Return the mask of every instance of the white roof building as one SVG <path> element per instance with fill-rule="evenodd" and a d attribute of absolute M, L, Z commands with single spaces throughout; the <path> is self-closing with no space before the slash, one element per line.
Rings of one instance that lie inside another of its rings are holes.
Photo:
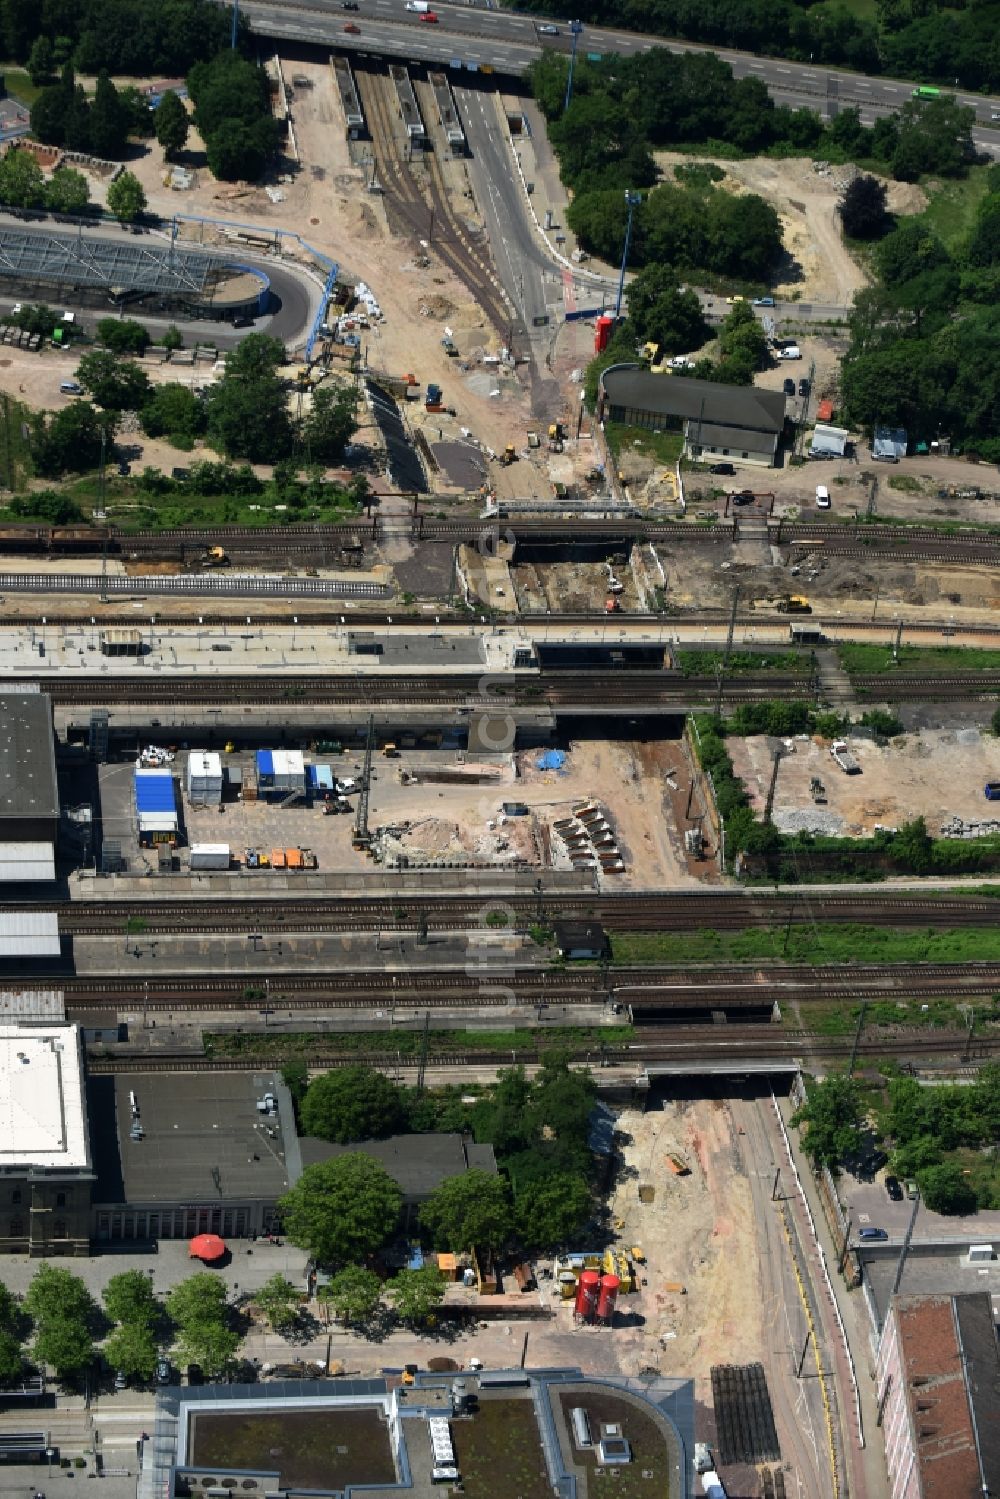
<path fill-rule="evenodd" d="M 91 1163 L 85 1104 L 79 1029 L 76 1025 L 24 1025 L 0 1023 L 0 1168 L 38 1168 L 89 1171 Z"/>

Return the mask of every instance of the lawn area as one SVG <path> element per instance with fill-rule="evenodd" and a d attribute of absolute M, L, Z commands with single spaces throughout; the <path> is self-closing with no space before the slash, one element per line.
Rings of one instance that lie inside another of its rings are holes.
<path fill-rule="evenodd" d="M 928 207 L 916 218 L 935 233 L 949 250 L 953 250 L 966 240 L 976 217 L 978 207 L 987 190 L 988 166 L 973 166 L 964 179 L 944 181 L 933 179 L 923 184 L 929 198 Z"/>
<path fill-rule="evenodd" d="M 531 1399 L 483 1396 L 474 1419 L 452 1422 L 451 1433 L 458 1467 L 461 1473 L 463 1490 L 468 1499 L 552 1499 L 552 1491 Z"/>
<path fill-rule="evenodd" d="M 564 1420 L 571 1431 L 571 1410 L 577 1406 L 586 1410 L 595 1442 L 599 1439 L 601 1424 L 619 1424 L 631 1448 L 632 1457 L 628 1465 L 604 1467 L 598 1464 L 596 1451 L 577 1450 L 574 1454 L 575 1465 L 586 1470 L 586 1499 L 651 1499 L 667 1499 L 671 1492 L 671 1454 L 666 1441 L 655 1420 L 630 1401 L 609 1393 L 589 1390 L 561 1393 L 558 1397 Z"/>
<path fill-rule="evenodd" d="M 811 662 L 799 652 L 781 652 L 735 651 L 730 653 L 726 666 L 728 675 L 738 675 L 762 672 L 771 670 L 787 674 L 800 673 L 807 676 Z M 681 650 L 676 653 L 676 664 L 685 676 L 713 675 L 723 663 L 722 651 Z"/>
<path fill-rule="evenodd" d="M 622 964 L 643 963 L 732 963 L 765 961 L 815 964 L 852 963 L 884 963 L 1000 961 L 1000 927 L 923 929 L 880 927 L 846 923 L 746 929 L 738 932 L 696 928 L 686 932 L 623 932 L 610 934 L 614 961 Z"/>
<path fill-rule="evenodd" d="M 203 1044 L 206 1056 L 306 1057 L 329 1051 L 418 1055 L 424 1043 L 423 1030 L 409 1032 L 398 1029 L 391 1032 L 304 1033 L 284 1034 L 274 1037 L 259 1033 L 203 1033 Z M 608 1027 L 560 1027 L 504 1031 L 428 1030 L 427 1043 L 430 1055 L 475 1050 L 512 1052 L 542 1048 L 555 1049 L 622 1045 L 634 1038 L 634 1028 L 626 1025 Z"/>
<path fill-rule="evenodd" d="M 41 91 L 41 87 L 32 83 L 28 73 L 15 64 L 2 64 L 0 68 L 4 77 L 7 94 L 30 109 Z"/>
<path fill-rule="evenodd" d="M 620 460 L 627 450 L 649 458 L 660 464 L 674 467 L 679 459 L 684 440 L 682 434 L 671 432 L 654 432 L 641 427 L 635 427 L 608 421 L 605 431 L 609 446 L 616 459 Z"/>
<path fill-rule="evenodd" d="M 867 1004 L 865 1010 L 865 1033 L 889 1030 L 924 1028 L 966 1031 L 969 1023 L 969 1006 L 943 999 L 905 1002 L 881 1001 Z M 853 1035 L 857 1027 L 861 1005 L 839 1002 L 809 1002 L 808 1006 L 789 1007 L 783 1014 L 782 1023 L 794 1029 L 804 1025 L 821 1036 Z M 994 1023 L 999 1013 L 996 1006 L 982 999 L 974 1008 L 974 1034 L 984 1034 Z"/>
<path fill-rule="evenodd" d="M 386 1423 L 379 1408 L 356 1408 L 336 1410 L 292 1410 L 270 1415 L 247 1413 L 193 1415 L 188 1462 L 195 1467 L 280 1472 L 280 1488 L 342 1490 L 349 1484 L 394 1484 L 397 1479 Z"/>
<path fill-rule="evenodd" d="M 863 675 L 885 672 L 912 672 L 949 674 L 955 671 L 970 672 L 979 670 L 990 671 L 1000 670 L 1000 650 L 956 647 L 900 647 L 898 663 L 894 664 L 891 647 L 871 644 L 843 644 L 838 647 L 839 660 L 847 672 Z"/>

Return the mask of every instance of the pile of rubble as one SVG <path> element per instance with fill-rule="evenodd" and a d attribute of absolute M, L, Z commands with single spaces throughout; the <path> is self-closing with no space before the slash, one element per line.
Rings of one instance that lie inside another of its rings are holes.
<path fill-rule="evenodd" d="M 1000 835 L 1000 820 L 995 819 L 982 821 L 967 821 L 956 815 L 943 822 L 941 828 L 941 837 L 949 838 L 973 839 Z"/>

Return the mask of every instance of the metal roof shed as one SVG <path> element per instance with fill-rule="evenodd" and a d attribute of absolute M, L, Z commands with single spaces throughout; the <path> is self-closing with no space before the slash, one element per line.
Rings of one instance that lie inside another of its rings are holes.
<path fill-rule="evenodd" d="M 54 912 L 21 912 L 8 911 L 0 913 L 0 958 L 25 958 L 56 957 L 60 956 L 60 940 L 58 926 L 58 915 Z"/>
<path fill-rule="evenodd" d="M 24 881 L 53 881 L 55 877 L 54 848 L 52 842 L 38 841 L 2 841 L 0 845 L 0 883 Z"/>
<path fill-rule="evenodd" d="M 176 807 L 173 777 L 171 773 L 150 769 L 136 769 L 134 778 L 136 811 L 141 816 L 148 814 L 170 814 L 176 816 Z"/>
<path fill-rule="evenodd" d="M 810 458 L 844 457 L 850 433 L 846 430 L 823 424 L 817 422 L 811 441 L 809 454 Z"/>
<path fill-rule="evenodd" d="M 871 447 L 872 459 L 891 462 L 897 462 L 906 456 L 908 444 L 908 435 L 906 429 L 875 426 Z"/>

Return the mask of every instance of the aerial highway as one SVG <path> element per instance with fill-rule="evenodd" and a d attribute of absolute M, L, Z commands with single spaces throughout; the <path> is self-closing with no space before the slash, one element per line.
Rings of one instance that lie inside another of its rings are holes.
<path fill-rule="evenodd" d="M 405 0 L 363 0 L 359 14 L 349 18 L 359 27 L 356 33 L 347 33 L 341 0 L 243 0 L 240 9 L 256 31 L 278 38 L 326 43 L 359 53 L 374 51 L 420 63 L 460 63 L 463 68 L 521 74 L 545 47 L 568 54 L 572 42 L 568 23 L 559 22 L 557 35 L 542 35 L 538 25 L 548 23 L 546 18 L 435 2 L 436 25 L 425 24 L 417 13 L 405 11 Z M 896 110 L 913 95 L 912 81 L 856 74 L 846 70 L 757 56 L 739 51 L 601 27 L 586 27 L 579 38 L 578 54 L 633 54 L 663 45 L 676 52 L 711 51 L 730 64 L 736 77 L 757 76 L 778 102 L 814 108 L 827 119 L 844 107 L 858 107 L 867 123 L 879 115 Z M 958 90 L 958 101 L 976 110 L 975 140 L 986 149 L 1000 149 L 1000 100 Z"/>

